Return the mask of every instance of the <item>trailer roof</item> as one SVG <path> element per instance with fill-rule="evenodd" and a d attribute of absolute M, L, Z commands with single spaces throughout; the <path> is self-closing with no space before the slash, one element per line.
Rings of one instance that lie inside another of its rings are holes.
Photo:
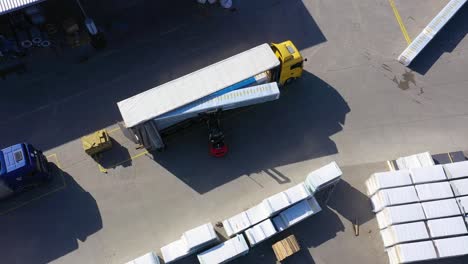
<path fill-rule="evenodd" d="M 44 1 L 45 0 L 1 0 L 0 3 L 0 15 L 6 14 L 31 5 Z"/>
<path fill-rule="evenodd" d="M 209 66 L 131 97 L 117 103 L 126 126 L 131 127 L 152 119 L 173 110 L 214 93 L 253 76 L 271 69 L 279 65 L 280 62 L 267 43 L 256 47 Z"/>

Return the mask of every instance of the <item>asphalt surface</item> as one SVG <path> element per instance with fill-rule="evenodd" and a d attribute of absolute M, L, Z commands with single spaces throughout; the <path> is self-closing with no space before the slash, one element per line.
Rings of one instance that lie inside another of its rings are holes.
<path fill-rule="evenodd" d="M 100 53 L 84 49 L 55 53 L 40 51 L 30 58 L 28 73 L 0 81 L 1 147 L 26 140 L 43 149 L 57 167 L 53 184 L 0 203 L 0 225 L 4 228 L 0 240 L 3 263 L 123 263 L 152 250 L 158 252 L 160 247 L 179 238 L 182 232 L 209 221 L 215 223 L 254 205 L 266 197 L 302 181 L 308 172 L 335 159 L 343 169 L 344 177 L 326 208 L 322 212 L 252 250 L 250 254 L 234 263 L 275 263 L 270 244 L 293 232 L 304 249 L 287 263 L 388 263 L 368 201 L 364 194 L 364 181 L 373 171 L 388 170 L 384 161 L 406 155 L 426 151 L 437 153 L 468 149 L 467 70 L 468 66 L 467 5 L 463 8 L 408 69 L 395 60 L 407 44 L 388 0 L 332 1 L 310 0 L 260 0 L 235 2 L 236 11 L 227 11 L 214 6 L 203 8 L 190 1 L 177 0 L 162 4 L 142 0 L 125 6 L 124 1 L 117 1 L 113 10 L 105 10 L 94 4 L 90 11 L 109 33 L 110 46 Z M 227 113 L 223 122 L 231 152 L 225 159 L 215 159 L 207 155 L 207 131 L 203 125 L 192 127 L 168 138 L 168 151 L 154 155 L 137 149 L 116 128 L 121 119 L 116 102 L 262 43 L 283 41 L 290 38 L 308 59 L 303 78 L 282 91 L 281 100 Z M 447 1 L 394 1 L 409 36 L 413 39 Z M 99 160 L 109 173 L 101 173 L 96 163 L 82 151 L 79 137 L 102 128 L 113 130 L 114 149 Z M 352 224 L 357 217 L 361 225 L 360 236 L 355 237 Z M 466 259 L 454 259 L 446 263 L 463 263 Z M 187 258 L 180 263 L 193 263 L 194 258 Z M 78 64 L 83 53 L 90 57 Z"/>

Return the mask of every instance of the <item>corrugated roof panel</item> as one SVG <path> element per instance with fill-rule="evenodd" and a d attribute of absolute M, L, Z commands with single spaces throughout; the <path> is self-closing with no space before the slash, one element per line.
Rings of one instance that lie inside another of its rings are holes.
<path fill-rule="evenodd" d="M 30 5 L 44 1 L 45 0 L 0 0 L 0 15 L 2 15 L 19 9 L 27 6 Z"/>
<path fill-rule="evenodd" d="M 256 47 L 209 66 L 149 90 L 124 100 L 117 103 L 126 126 L 132 127 L 200 99 L 219 91 L 239 82 L 276 67 L 279 66 L 280 62 L 268 44 L 263 44 Z"/>

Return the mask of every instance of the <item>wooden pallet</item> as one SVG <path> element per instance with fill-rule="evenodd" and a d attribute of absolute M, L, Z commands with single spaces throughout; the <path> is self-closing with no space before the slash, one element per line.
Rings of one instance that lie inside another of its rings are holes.
<path fill-rule="evenodd" d="M 294 235 L 291 235 L 286 238 L 274 244 L 273 244 L 272 248 L 275 254 L 278 261 L 281 261 L 299 251 L 300 247 Z"/>

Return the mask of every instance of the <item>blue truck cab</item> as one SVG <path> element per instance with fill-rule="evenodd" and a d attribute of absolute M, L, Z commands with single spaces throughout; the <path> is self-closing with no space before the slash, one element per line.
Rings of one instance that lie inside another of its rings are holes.
<path fill-rule="evenodd" d="M 47 160 L 41 151 L 35 148 L 31 144 L 25 143 L 20 143 L 0 150 L 0 199 L 24 190 L 27 188 L 35 186 L 50 179 L 51 175 L 49 171 L 48 161 Z"/>

